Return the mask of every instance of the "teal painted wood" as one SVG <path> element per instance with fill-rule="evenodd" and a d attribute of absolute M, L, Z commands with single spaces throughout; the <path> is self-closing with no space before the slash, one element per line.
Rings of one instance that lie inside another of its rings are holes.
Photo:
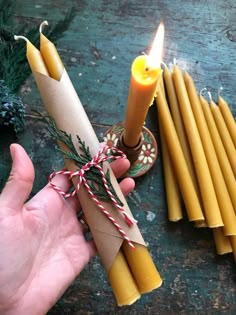
<path fill-rule="evenodd" d="M 164 0 L 130 1 L 89 0 L 77 1 L 21 1 L 17 0 L 17 20 L 39 24 L 46 19 L 51 23 L 61 18 L 70 4 L 74 4 L 77 11 L 76 17 L 70 28 L 58 42 L 58 50 L 97 134 L 100 139 L 109 126 L 124 120 L 131 64 L 133 59 L 143 51 L 147 52 L 160 21 L 164 22 L 166 30 L 164 60 L 169 66 L 175 57 L 181 68 L 188 71 L 194 79 L 199 90 L 206 86 L 210 89 L 215 100 L 220 86 L 224 88 L 223 95 L 236 116 L 236 96 L 235 92 L 236 74 L 235 68 L 236 52 L 236 4 L 234 0 L 222 1 L 217 0 L 179 1 Z M 207 314 L 236 314 L 236 286 L 235 265 L 231 254 L 223 257 L 216 256 L 211 231 L 204 229 L 195 229 L 186 219 L 179 223 L 168 223 L 164 189 L 161 155 L 148 174 L 136 180 L 136 189 L 128 198 L 128 202 L 134 214 L 164 281 L 163 286 L 158 290 L 146 295 L 131 307 L 117 308 L 104 271 L 98 257 L 94 258 L 49 313 L 49 315 L 80 314 Z M 36 180 L 32 195 L 46 184 L 49 173 L 62 167 L 63 163 L 61 156 L 55 151 L 56 145 L 50 138 L 43 123 L 30 111 L 35 105 L 38 109 L 43 110 L 38 91 L 32 78 L 25 83 L 23 99 L 27 107 L 27 125 L 24 132 L 16 137 L 9 132 L 1 133 L 0 142 L 0 188 L 2 188 L 10 168 L 9 152 L 8 147 L 11 142 L 16 141 L 24 146 L 32 159 L 36 169 Z M 159 141 L 155 108 L 153 106 L 148 113 L 147 124 Z"/>

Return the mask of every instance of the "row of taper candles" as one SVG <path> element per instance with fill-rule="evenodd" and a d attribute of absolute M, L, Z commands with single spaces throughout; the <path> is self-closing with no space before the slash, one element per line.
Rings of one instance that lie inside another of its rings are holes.
<path fill-rule="evenodd" d="M 95 242 L 107 272 L 116 299 L 119 306 L 132 304 L 143 294 L 151 291 L 161 286 L 162 280 L 158 272 L 137 226 L 129 228 L 126 227 L 121 219 L 120 224 L 134 242 L 135 249 L 131 248 L 126 241 L 120 239 L 120 235 L 115 234 L 113 229 L 110 236 L 108 231 L 110 226 L 105 227 L 101 232 L 102 227 L 97 227 L 101 218 L 99 210 L 89 214 L 90 208 L 96 208 L 85 190 L 82 186 L 78 192 L 84 212 Z M 22 39 L 26 40 L 27 47 L 26 52 L 27 58 L 42 98 L 46 109 L 50 116 L 54 119 L 58 129 L 66 131 L 71 134 L 76 138 L 77 133 L 89 147 L 92 155 L 96 154 L 99 148 L 99 144 L 91 125 L 84 111 L 77 95 L 69 79 L 66 75 L 65 69 L 60 57 L 54 44 L 45 37 L 42 33 L 43 22 L 40 27 L 40 51 L 27 39 L 22 36 L 15 36 L 15 39 Z M 160 64 L 152 66 L 152 59 L 147 56 L 142 56 L 135 59 L 132 68 L 131 82 L 130 91 L 132 95 L 129 98 L 129 108 L 134 109 L 136 100 L 139 100 L 141 119 L 136 126 L 142 126 L 147 110 L 147 106 L 142 107 L 142 99 L 137 98 L 137 92 L 140 92 L 145 99 L 143 103 L 151 105 L 156 89 L 157 83 L 161 73 Z M 136 144 L 135 136 L 127 125 L 125 139 L 128 145 L 132 146 Z M 119 197 L 126 206 L 126 212 L 128 206 L 122 196 L 117 183 L 113 176 L 112 183 L 117 191 Z M 65 162 L 67 168 L 72 171 L 78 168 L 71 162 L 66 159 Z M 106 202 L 105 207 L 112 212 L 112 205 Z M 136 136 L 140 133 L 140 129 L 136 129 Z M 110 224 L 106 218 L 103 224 Z M 119 220 L 118 214 L 112 214 Z M 118 245 L 118 251 L 114 252 Z M 113 254 L 113 258 L 107 257 Z M 115 241 L 119 244 L 114 246 Z M 63 146 L 60 142 L 58 146 Z M 96 229 L 92 226 L 96 224 Z M 132 238 L 132 233 L 136 235 Z"/>
<path fill-rule="evenodd" d="M 236 183 L 235 179 L 236 173 L 236 124 L 229 106 L 219 94 L 218 101 L 218 107 L 211 98 L 209 104 L 200 92 L 199 96 L 193 80 L 187 72 L 183 72 L 175 64 L 172 72 L 165 65 L 162 79 L 160 81 L 156 99 L 162 152 L 169 221 L 179 221 L 183 216 L 181 202 L 183 198 L 189 220 L 194 222 L 196 227 L 208 227 L 212 228 L 217 253 L 221 255 L 233 252 L 234 258 L 236 262 Z"/>

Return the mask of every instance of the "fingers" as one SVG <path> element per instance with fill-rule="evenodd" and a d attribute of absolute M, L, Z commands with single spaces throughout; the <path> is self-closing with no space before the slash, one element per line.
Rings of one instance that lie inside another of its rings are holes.
<path fill-rule="evenodd" d="M 16 144 L 12 144 L 10 147 L 10 151 L 13 162 L 11 172 L 7 182 L 0 196 L 1 208 L 7 207 L 8 208 L 15 209 L 21 208 L 28 197 L 32 189 L 34 178 L 34 168 L 32 163 L 29 157 L 25 151 L 20 145 Z"/>
<path fill-rule="evenodd" d="M 126 178 L 122 180 L 119 185 L 120 185 L 120 187 L 124 195 L 125 196 L 126 196 L 131 192 L 134 190 L 135 184 L 134 180 L 131 178 Z"/>
<path fill-rule="evenodd" d="M 114 175 L 118 178 L 122 176 L 129 168 L 130 166 L 130 161 L 129 163 L 128 159 L 121 159 L 113 161 L 110 165 L 113 171 Z"/>

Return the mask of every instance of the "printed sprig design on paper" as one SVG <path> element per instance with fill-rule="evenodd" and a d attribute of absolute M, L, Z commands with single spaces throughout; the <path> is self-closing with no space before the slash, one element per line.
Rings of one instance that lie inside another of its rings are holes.
<path fill-rule="evenodd" d="M 64 158 L 68 159 L 73 160 L 80 170 L 85 165 L 92 160 L 92 157 L 88 147 L 82 139 L 78 135 L 76 136 L 81 153 L 81 154 L 78 153 L 73 142 L 71 134 L 68 133 L 62 130 L 58 130 L 56 126 L 55 122 L 52 117 L 46 118 L 48 124 L 48 128 L 51 135 L 54 139 L 64 144 L 68 147 L 68 151 L 57 148 L 63 154 Z M 98 199 L 105 201 L 105 200 L 109 201 L 110 197 L 107 192 L 104 186 L 100 172 L 96 167 L 92 167 L 90 170 L 85 173 L 85 177 L 88 182 L 91 189 Z M 109 168 L 105 175 L 108 185 L 109 189 L 114 196 L 119 205 L 123 206 L 123 204 L 120 200 L 116 193 L 116 192 L 111 183 L 110 177 L 110 173 Z"/>

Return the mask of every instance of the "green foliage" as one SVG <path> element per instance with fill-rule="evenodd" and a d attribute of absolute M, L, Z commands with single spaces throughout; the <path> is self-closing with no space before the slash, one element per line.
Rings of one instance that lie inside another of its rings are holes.
<path fill-rule="evenodd" d="M 67 151 L 59 149 L 59 150 L 64 156 L 64 158 L 70 159 L 74 161 L 80 170 L 86 163 L 91 162 L 92 158 L 89 149 L 90 148 L 86 146 L 85 141 L 84 143 L 77 134 L 77 141 L 81 152 L 81 154 L 78 153 L 74 145 L 71 134 L 69 134 L 62 130 L 58 130 L 53 119 L 50 117 L 47 119 L 49 131 L 53 138 L 60 142 L 64 143 L 67 146 L 69 150 Z M 101 200 L 111 200 L 103 184 L 101 175 L 99 171 L 96 167 L 91 167 L 91 169 L 85 172 L 85 177 L 89 184 L 91 189 L 97 198 Z M 109 188 L 112 193 L 119 204 L 123 206 L 122 202 L 119 199 L 111 183 L 109 169 L 105 175 Z"/>
<path fill-rule="evenodd" d="M 22 101 L 20 97 L 11 92 L 8 87 L 3 83 L 5 82 L 0 80 L 0 128 L 5 127 L 13 126 L 14 129 L 16 133 L 22 130 L 24 126 L 24 122 L 25 108 Z"/>
<path fill-rule="evenodd" d="M 0 79 L 2 82 L 0 86 L 0 98 L 0 127 L 13 125 L 16 132 L 22 129 L 24 122 L 24 115 L 23 104 L 19 97 L 13 94 L 17 94 L 20 88 L 31 73 L 31 71 L 26 58 L 26 46 L 24 41 L 14 41 L 14 34 L 23 35 L 30 39 L 37 47 L 39 44 L 39 25 L 29 28 L 29 24 L 19 23 L 14 19 L 15 7 L 15 1 L 11 0 L 0 0 Z M 67 30 L 74 18 L 76 13 L 76 9 L 72 8 L 63 19 L 50 27 L 49 30 L 45 29 L 45 34 L 47 34 L 54 43 Z M 6 110 L 6 104 L 10 104 Z M 6 100 L 6 95 L 8 95 L 8 99 Z M 4 101 L 2 98 L 4 95 Z"/>

